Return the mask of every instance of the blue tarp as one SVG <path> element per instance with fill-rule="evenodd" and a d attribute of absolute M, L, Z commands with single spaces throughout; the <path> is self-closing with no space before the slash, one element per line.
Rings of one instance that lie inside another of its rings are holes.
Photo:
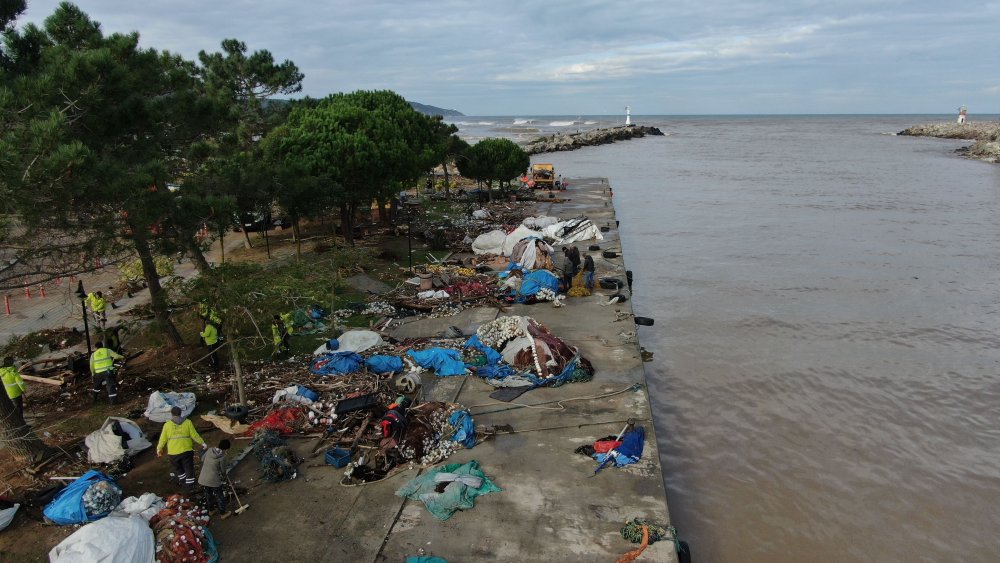
<path fill-rule="evenodd" d="M 390 372 L 397 373 L 403 371 L 403 362 L 401 358 L 395 356 L 383 355 L 373 355 L 366 360 L 366 365 L 370 371 L 381 374 Z"/>
<path fill-rule="evenodd" d="M 502 360 L 502 355 L 497 351 L 481 342 L 477 335 L 473 334 L 466 342 L 464 346 L 473 348 L 484 353 L 488 364 L 496 364 Z"/>
<path fill-rule="evenodd" d="M 310 367 L 310 372 L 320 375 L 336 375 L 356 372 L 359 371 L 365 362 L 364 358 L 355 352 L 337 352 L 320 355 L 313 360 Z"/>
<path fill-rule="evenodd" d="M 422 351 L 416 351 L 410 350 L 407 353 L 417 364 L 424 368 L 433 368 L 437 376 L 445 376 L 462 375 L 466 373 L 466 367 L 461 358 L 461 354 L 455 350 L 440 348 L 430 348 Z"/>
<path fill-rule="evenodd" d="M 552 272 L 542 269 L 538 269 L 524 275 L 520 288 L 517 295 L 516 302 L 524 302 L 526 299 L 536 295 L 541 289 L 546 288 L 550 289 L 554 292 L 558 292 L 559 286 L 559 280 Z"/>
<path fill-rule="evenodd" d="M 501 379 L 515 374 L 518 372 L 513 368 L 506 364 L 501 364 L 490 364 L 477 367 L 475 371 L 476 375 L 485 379 Z"/>
<path fill-rule="evenodd" d="M 100 481 L 107 481 L 117 487 L 114 480 L 95 470 L 90 470 L 74 481 L 57 494 L 54 498 L 44 509 L 44 516 L 56 524 L 61 525 L 77 524 L 97 520 L 106 516 L 110 511 L 92 515 L 87 514 L 83 504 L 83 496 L 90 487 Z"/>
<path fill-rule="evenodd" d="M 474 447 L 476 442 L 474 424 L 473 420 L 470 414 L 467 410 L 461 410 L 453 413 L 449 418 L 449 423 L 457 429 L 451 440 L 461 443 L 465 448 L 470 449 Z"/>
<path fill-rule="evenodd" d="M 645 434 L 644 427 L 639 426 L 624 434 L 622 438 L 622 444 L 607 454 L 599 453 L 595 453 L 593 457 L 600 463 L 598 470 L 605 465 L 608 456 L 612 457 L 617 467 L 635 463 L 641 458 L 644 448 L 644 440 Z"/>

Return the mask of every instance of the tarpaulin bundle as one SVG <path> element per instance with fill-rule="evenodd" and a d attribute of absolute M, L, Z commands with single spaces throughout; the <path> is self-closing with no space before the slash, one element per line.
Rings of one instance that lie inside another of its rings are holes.
<path fill-rule="evenodd" d="M 516 302 L 522 303 L 538 294 L 543 289 L 548 289 L 554 292 L 558 292 L 559 286 L 559 280 L 555 274 L 548 270 L 544 269 L 538 269 L 525 274 L 519 289 L 516 295 Z"/>
<path fill-rule="evenodd" d="M 552 247 L 542 239 L 538 237 L 528 237 L 517 242 L 513 247 L 510 256 L 511 263 L 520 265 L 527 269 L 533 270 L 538 269 L 551 269 L 553 266 L 551 255 L 554 251 Z"/>
<path fill-rule="evenodd" d="M 595 473 L 597 473 L 611 461 L 613 460 L 616 467 L 620 467 L 635 463 L 641 458 L 644 448 L 644 442 L 645 434 L 644 427 L 639 426 L 628 431 L 622 436 L 621 445 L 613 449 L 607 453 L 595 453 L 593 457 L 600 463 Z"/>
<path fill-rule="evenodd" d="M 478 461 L 473 460 L 464 464 L 449 464 L 412 479 L 396 491 L 395 495 L 423 502 L 432 515 L 439 520 L 448 520 L 456 511 L 474 508 L 476 497 L 493 492 L 501 492 L 501 488 L 497 486 L 480 470 Z"/>
<path fill-rule="evenodd" d="M 360 370 L 365 363 L 364 358 L 355 352 L 346 351 L 326 354 L 321 355 L 314 358 L 310 366 L 310 372 L 319 375 L 337 375 L 349 373 L 353 373 Z"/>
<path fill-rule="evenodd" d="M 154 535 L 145 519 L 137 516 L 129 517 L 121 517 L 116 515 L 86 524 L 58 544 L 49 551 L 49 563 L 75 563 L 97 561 L 104 563 L 119 563 L 150 562 L 154 560 L 155 554 Z"/>
<path fill-rule="evenodd" d="M 175 494 L 166 499 L 166 507 L 154 516 L 149 523 L 152 528 L 157 544 L 160 548 L 157 554 L 157 561 L 161 563 L 213 563 L 218 560 L 218 552 L 213 539 L 207 528 L 209 518 L 205 510 L 201 508 L 192 500 Z"/>
<path fill-rule="evenodd" d="M 262 419 L 251 424 L 248 430 L 245 434 L 250 435 L 254 434 L 260 430 L 270 429 L 282 434 L 290 434 L 296 432 L 306 424 L 308 420 L 303 409 L 298 407 L 287 407 L 274 410 Z"/>
<path fill-rule="evenodd" d="M 486 358 L 487 364 L 496 364 L 502 360 L 502 356 L 499 352 L 483 343 L 482 342 L 477 334 L 473 334 L 466 342 L 463 346 L 470 347 L 483 352 Z"/>
<path fill-rule="evenodd" d="M 465 448 L 469 449 L 474 448 L 476 441 L 474 422 L 468 410 L 460 410 L 452 413 L 448 421 L 452 426 L 456 428 L 455 434 L 450 438 L 454 441 L 461 443 Z"/>
<path fill-rule="evenodd" d="M 467 373 L 465 364 L 462 360 L 461 353 L 455 350 L 440 348 L 430 348 L 420 351 L 411 350 L 406 353 L 421 367 L 434 369 L 436 375 L 441 376 L 446 376 L 463 375 Z"/>
<path fill-rule="evenodd" d="M 97 520 L 106 516 L 118 505 L 121 499 L 121 490 L 112 479 L 95 470 L 90 470 L 74 481 L 57 494 L 44 510 L 44 516 L 55 524 L 62 525 L 77 524 Z M 118 499 L 104 510 L 98 512 L 88 511 L 84 498 L 88 490 L 99 483 L 105 483 L 104 487 L 110 487 L 117 491 Z"/>
<path fill-rule="evenodd" d="M 403 369 L 403 362 L 401 358 L 395 356 L 383 355 L 373 355 L 366 360 L 365 364 L 370 371 L 378 374 L 389 373 L 400 373 Z"/>

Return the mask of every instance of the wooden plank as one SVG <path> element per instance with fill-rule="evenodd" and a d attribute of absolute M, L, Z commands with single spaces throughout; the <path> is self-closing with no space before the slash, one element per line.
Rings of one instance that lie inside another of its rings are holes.
<path fill-rule="evenodd" d="M 29 381 L 59 386 L 63 386 L 66 382 L 64 380 L 37 376 L 28 375 L 22 374 L 21 376 L 23 380 Z"/>

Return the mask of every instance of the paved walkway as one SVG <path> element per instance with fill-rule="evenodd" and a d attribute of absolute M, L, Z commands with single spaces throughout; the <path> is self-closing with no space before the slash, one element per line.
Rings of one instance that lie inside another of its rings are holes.
<path fill-rule="evenodd" d="M 39 286 L 30 287 L 30 299 L 23 289 L 11 291 L 4 294 L 9 297 L 10 315 L 0 311 L 0 343 L 7 343 L 11 338 L 42 330 L 64 327 L 83 331 L 83 314 L 80 300 L 76 295 L 77 279 L 82 280 L 87 292 L 103 291 L 107 293 L 120 279 L 117 267 L 109 266 L 98 271 L 73 278 L 63 278 L 59 283 L 51 282 L 44 285 L 46 296 L 42 297 Z M 118 322 L 132 319 L 124 313 L 136 306 L 149 303 L 149 292 L 144 290 L 137 293 L 131 298 L 125 297 L 115 302 L 116 310 L 108 306 L 107 313 L 109 326 Z M 181 264 L 175 264 L 174 275 L 189 278 L 196 275 L 197 271 L 190 259 L 185 258 Z M 226 237 L 226 253 L 245 245 L 242 235 Z M 210 263 L 220 259 L 219 245 L 215 243 L 205 255 Z"/>

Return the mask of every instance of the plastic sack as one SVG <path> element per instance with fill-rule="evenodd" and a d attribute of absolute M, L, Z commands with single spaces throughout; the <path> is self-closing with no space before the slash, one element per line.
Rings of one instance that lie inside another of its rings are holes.
<path fill-rule="evenodd" d="M 4 530 L 11 522 L 16 514 L 21 504 L 15 504 L 8 509 L 0 510 L 0 531 Z"/>
<path fill-rule="evenodd" d="M 463 375 L 467 373 L 465 364 L 461 359 L 461 353 L 455 350 L 440 348 L 431 348 L 421 351 L 410 350 L 407 353 L 417 364 L 424 368 L 433 368 L 437 376 L 446 376 Z"/>
<path fill-rule="evenodd" d="M 49 551 L 49 563 L 87 563 L 98 561 L 105 563 L 114 563 L 153 562 L 155 555 L 154 535 L 146 520 L 140 517 L 110 517 L 82 527 Z"/>
<path fill-rule="evenodd" d="M 310 372 L 319 375 L 337 375 L 359 371 L 365 362 L 364 358 L 355 352 L 346 351 L 322 355 L 314 358 L 310 366 Z"/>
<path fill-rule="evenodd" d="M 154 493 L 145 493 L 139 497 L 132 496 L 125 499 L 121 502 L 115 510 L 115 512 L 123 512 L 131 516 L 138 516 L 148 521 L 165 506 L 163 499 Z"/>
<path fill-rule="evenodd" d="M 196 397 L 194 393 L 187 392 L 181 393 L 174 393 L 172 392 L 164 393 L 157 391 L 150 395 L 144 416 L 150 420 L 155 422 L 164 423 L 171 418 L 171 410 L 174 406 L 181 407 L 182 415 L 186 419 L 195 408 L 196 404 Z"/>
<path fill-rule="evenodd" d="M 352 330 L 344 333 L 338 337 L 339 346 L 338 351 L 345 352 L 355 352 L 359 353 L 371 348 L 385 343 L 379 334 L 373 331 L 367 330 Z"/>
<path fill-rule="evenodd" d="M 118 488 L 114 481 L 98 471 L 90 470 L 62 490 L 45 508 L 43 512 L 46 518 L 59 525 L 66 525 L 98 520 L 108 514 L 110 510 L 97 514 L 88 514 L 84 506 L 83 498 L 90 487 L 99 482 L 104 481 Z"/>
<path fill-rule="evenodd" d="M 403 371 L 403 363 L 401 358 L 395 356 L 383 355 L 373 355 L 366 360 L 366 365 L 369 370 L 377 374 L 388 373 L 398 373 Z"/>
<path fill-rule="evenodd" d="M 126 455 L 132 456 L 152 446 L 138 426 L 129 419 L 117 417 L 108 417 L 101 428 L 89 434 L 85 439 L 85 444 L 88 450 L 88 460 L 93 463 L 111 463 Z M 126 444 L 127 448 L 122 448 L 122 437 L 114 433 L 113 428 L 116 421 L 127 436 Z"/>

